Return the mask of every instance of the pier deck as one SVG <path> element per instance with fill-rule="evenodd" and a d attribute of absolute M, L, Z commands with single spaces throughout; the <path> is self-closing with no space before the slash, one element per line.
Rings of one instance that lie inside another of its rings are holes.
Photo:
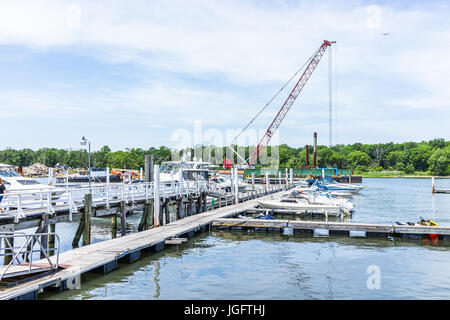
<path fill-rule="evenodd" d="M 0 290 L 0 299 L 36 299 L 39 292 L 48 287 L 56 287 L 63 290 L 72 284 L 76 277 L 88 271 L 108 272 L 118 268 L 118 262 L 131 262 L 140 258 L 142 251 L 156 252 L 163 249 L 167 240 L 174 238 L 191 238 L 196 231 L 206 231 L 213 221 L 240 213 L 252 208 L 257 204 L 257 200 L 253 199 L 237 204 L 190 216 L 184 218 L 159 227 L 117 238 L 89 245 L 59 254 L 59 264 L 65 268 L 51 275 L 12 287 Z M 46 263 L 42 260 L 35 263 Z M 261 198 L 271 197 L 269 195 Z"/>
<path fill-rule="evenodd" d="M 212 227 L 221 229 L 226 228 L 232 228 L 246 229 L 250 228 L 264 230 L 276 230 L 280 231 L 289 228 L 294 232 L 307 232 L 314 233 L 314 230 L 328 230 L 329 234 L 339 234 L 350 235 L 350 231 L 365 232 L 367 236 L 386 237 L 389 235 L 396 235 L 408 238 L 421 238 L 425 235 L 436 235 L 440 236 L 444 239 L 450 240 L 450 227 L 434 226 L 415 226 L 387 224 L 370 224 L 356 223 L 334 222 L 301 221 L 295 220 L 268 220 L 254 219 L 220 218 L 213 221 Z"/>

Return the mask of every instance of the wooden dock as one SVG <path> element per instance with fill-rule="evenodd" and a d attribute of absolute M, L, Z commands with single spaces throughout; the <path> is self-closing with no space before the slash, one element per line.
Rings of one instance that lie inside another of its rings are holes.
<path fill-rule="evenodd" d="M 296 220 L 267 220 L 247 218 L 246 219 L 230 218 L 220 218 L 213 221 L 212 227 L 219 229 L 250 229 L 260 231 L 275 231 L 280 232 L 287 231 L 295 233 L 298 232 L 304 232 L 314 234 L 315 230 L 328 230 L 328 235 L 351 235 L 352 232 L 363 232 L 366 237 L 380 237 L 397 236 L 407 238 L 421 239 L 429 235 L 435 236 L 443 240 L 450 240 L 450 227 L 433 226 L 417 226 L 386 224 L 367 224 L 357 223 L 335 222 L 300 221 Z"/>
<path fill-rule="evenodd" d="M 165 245 L 176 244 L 183 242 L 185 238 L 191 238 L 197 231 L 207 231 L 213 221 L 239 214 L 253 208 L 257 203 L 256 198 L 244 202 L 189 216 L 162 226 L 113 239 L 85 246 L 59 254 L 59 264 L 62 269 L 54 273 L 29 282 L 0 290 L 0 299 L 4 300 L 11 299 L 21 300 L 26 299 L 37 299 L 39 292 L 51 287 L 61 291 L 72 287 L 81 274 L 91 271 L 105 273 L 116 269 L 120 263 L 130 263 L 139 259 L 143 251 L 157 252 L 163 249 Z M 35 263 L 45 263 L 43 259 Z M 266 198 L 271 196 L 262 196 Z M 51 256 L 52 260 L 56 258 Z"/>

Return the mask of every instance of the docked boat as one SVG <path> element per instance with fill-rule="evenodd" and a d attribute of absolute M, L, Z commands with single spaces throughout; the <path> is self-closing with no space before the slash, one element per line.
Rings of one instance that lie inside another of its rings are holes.
<path fill-rule="evenodd" d="M 345 190 L 355 190 L 357 193 L 365 187 L 362 185 L 343 183 L 341 183 L 337 182 L 330 177 L 323 177 L 325 178 L 318 179 L 318 185 L 327 187 L 328 190 L 340 190 L 338 191 Z"/>
<path fill-rule="evenodd" d="M 323 213 L 332 216 L 347 215 L 351 215 L 354 209 L 353 205 L 350 201 L 343 199 L 336 199 L 334 198 L 316 194 L 312 194 L 308 195 L 297 191 L 292 192 L 287 194 L 279 199 L 265 200 L 258 200 L 259 207 L 273 209 L 281 209 L 306 212 L 311 213 Z"/>
<path fill-rule="evenodd" d="M 50 190 L 52 200 L 58 199 L 65 191 L 66 189 L 44 184 L 35 179 L 31 178 L 24 177 L 14 170 L 13 166 L 5 164 L 0 164 L 0 176 L 6 188 L 6 192 L 13 195 L 20 193 L 23 201 L 32 200 L 45 200 Z M 6 203 L 5 196 L 2 200 L 2 204 Z"/>
<path fill-rule="evenodd" d="M 173 182 L 178 182 L 180 179 L 180 170 L 191 169 L 193 169 L 191 165 L 184 161 L 165 161 L 161 163 L 160 170 L 160 182 L 165 183 L 169 185 Z"/>

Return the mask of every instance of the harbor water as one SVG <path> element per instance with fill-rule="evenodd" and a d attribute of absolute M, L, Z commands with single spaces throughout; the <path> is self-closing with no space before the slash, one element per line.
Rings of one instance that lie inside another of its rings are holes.
<path fill-rule="evenodd" d="M 289 236 L 271 232 L 258 232 L 211 230 L 200 234 L 180 245 L 168 246 L 160 253 L 144 255 L 142 259 L 131 264 L 121 265 L 118 270 L 104 275 L 88 273 L 81 277 L 81 289 L 67 290 L 61 293 L 44 292 L 38 296 L 42 299 L 244 299 L 450 299 L 450 241 L 414 240 L 334 236 L 328 237 L 318 237 L 296 234 Z M 393 223 L 397 221 L 418 221 L 420 217 L 429 218 L 444 226 L 450 226 L 450 195 L 431 193 L 431 179 L 367 178 L 362 181 L 365 186 L 360 195 L 354 197 L 355 211 L 350 222 Z M 93 242 L 111 239 L 111 218 L 94 218 L 92 229 Z M 73 222 L 57 224 L 56 231 L 61 237 L 64 251 L 69 249 L 77 224 Z M 138 214 L 127 219 L 129 232 L 134 232 L 140 219 Z M 438 179 L 435 185 L 440 188 L 450 188 L 450 179 Z"/>

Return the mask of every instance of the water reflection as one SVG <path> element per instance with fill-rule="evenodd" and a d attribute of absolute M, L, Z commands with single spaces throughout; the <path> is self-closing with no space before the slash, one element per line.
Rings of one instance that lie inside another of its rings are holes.
<path fill-rule="evenodd" d="M 214 230 L 197 236 L 185 243 L 167 248 L 162 252 L 145 256 L 140 260 L 130 265 L 121 265 L 118 270 L 104 276 L 92 275 L 83 278 L 81 291 L 65 291 L 58 295 L 45 294 L 39 298 L 56 299 L 367 299 L 387 299 L 448 298 L 450 283 L 447 270 L 450 266 L 449 249 L 450 242 L 393 238 L 362 238 L 338 236 L 315 238 L 308 234 L 295 234 L 291 236 L 270 232 L 259 232 Z M 355 197 L 356 212 L 349 220 L 353 222 L 390 223 L 397 221 L 417 221 L 420 216 L 431 218 L 441 225 L 450 225 L 450 196 L 436 195 L 431 198 L 427 180 L 421 179 L 366 179 L 367 186 L 362 195 Z M 366 270 L 369 265 L 378 265 L 382 273 L 382 290 L 369 290 L 366 286 L 367 275 Z M 92 223 L 95 241 L 111 238 L 111 219 L 103 219 Z M 131 231 L 137 226 L 141 215 L 129 216 L 127 229 Z M 70 233 L 66 227 L 60 227 L 59 231 Z M 315 220 L 321 218 L 305 218 Z"/>

